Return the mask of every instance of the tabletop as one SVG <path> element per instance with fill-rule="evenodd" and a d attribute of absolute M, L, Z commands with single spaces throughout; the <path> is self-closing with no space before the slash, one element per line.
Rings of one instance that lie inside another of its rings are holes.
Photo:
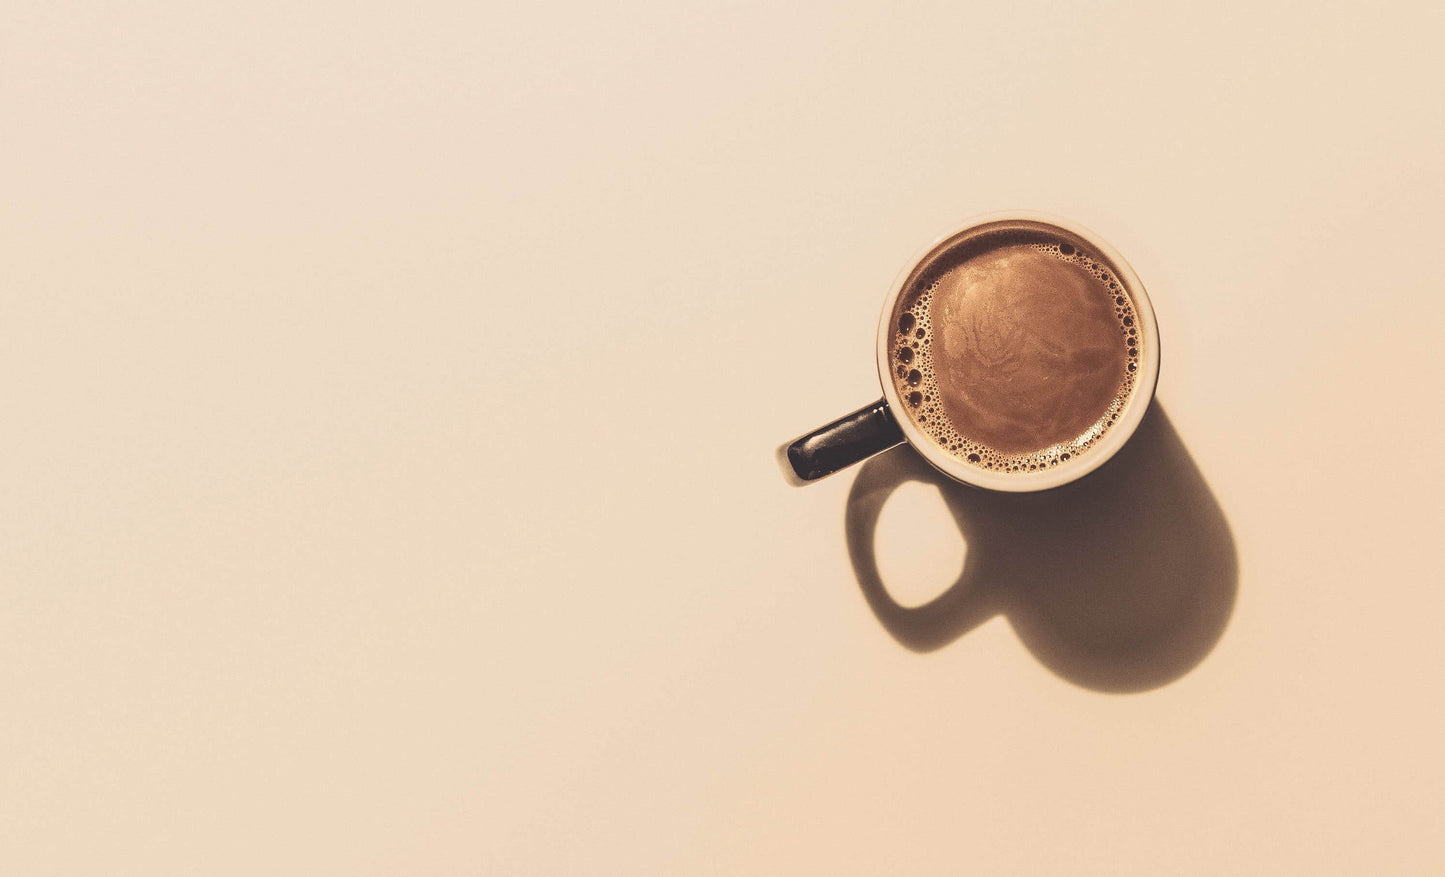
<path fill-rule="evenodd" d="M 1445 782 L 1440 536 L 1445 110 L 1440 94 L 1445 16 L 1439 4 L 908 3 L 40 3 L 11 3 L 0 29 L 0 703 L 0 871 L 9 874 L 1438 874 Z M 1054 212 L 1094 230 L 1126 257 L 1150 292 L 1161 330 L 1162 367 L 1154 408 L 1119 457 L 1072 487 L 1021 499 L 963 489 L 900 448 L 802 489 L 785 484 L 772 459 L 777 445 L 881 396 L 872 351 L 882 297 L 912 254 L 971 215 L 1005 208 Z"/>

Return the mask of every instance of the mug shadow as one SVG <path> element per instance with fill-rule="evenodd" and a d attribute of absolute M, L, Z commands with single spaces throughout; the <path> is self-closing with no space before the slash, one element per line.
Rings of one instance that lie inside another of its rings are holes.
<path fill-rule="evenodd" d="M 942 648 L 994 616 L 1003 614 L 1032 653 L 1054 673 L 1080 686 L 1107 692 L 1138 692 L 1171 683 L 1198 665 L 1220 639 L 1235 604 L 1238 570 L 1235 544 L 1223 512 L 1162 408 L 1155 402 L 1129 442 L 1108 463 L 1076 482 L 1039 493 L 1007 494 L 967 487 L 939 473 L 906 444 L 866 462 L 852 486 L 847 503 L 845 530 L 850 558 L 863 595 L 884 628 L 904 646 L 920 653 Z M 889 594 L 878 567 L 873 540 L 884 503 L 897 487 L 911 480 L 938 487 L 968 547 L 959 579 L 930 603 L 915 607 L 902 606 Z"/>

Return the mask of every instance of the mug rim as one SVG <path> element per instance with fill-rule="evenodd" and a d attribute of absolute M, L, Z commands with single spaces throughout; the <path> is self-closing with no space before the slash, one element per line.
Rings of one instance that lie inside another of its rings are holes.
<path fill-rule="evenodd" d="M 975 215 L 929 243 L 909 261 L 895 279 L 884 302 L 877 333 L 876 364 L 885 400 L 896 413 L 894 419 L 908 442 L 932 466 L 957 481 L 982 488 L 1007 492 L 1032 492 L 1061 486 L 1087 475 L 1109 460 L 1130 438 L 1142 420 L 1154 396 L 1158 378 L 1160 358 L 1159 334 L 1154 310 L 1140 279 L 1125 259 L 1099 235 L 1069 219 L 1038 211 L 1008 210 Z M 891 374 L 892 313 L 904 287 L 916 268 L 948 241 L 981 226 L 1002 221 L 1029 222 L 1051 226 L 1084 239 L 1112 263 L 1133 300 L 1143 343 L 1134 389 L 1115 423 L 1088 452 L 1059 467 L 1024 473 L 1003 473 L 971 465 L 951 455 L 919 429 L 906 412 Z"/>

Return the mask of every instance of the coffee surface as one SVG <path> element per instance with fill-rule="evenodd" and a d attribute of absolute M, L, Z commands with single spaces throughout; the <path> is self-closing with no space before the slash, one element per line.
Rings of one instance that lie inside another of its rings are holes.
<path fill-rule="evenodd" d="M 966 462 L 1001 471 L 1026 471 L 1054 467 L 1086 452 L 1116 420 L 1133 387 L 1141 343 L 1133 304 L 1115 270 L 1082 241 L 1047 227 L 1026 226 L 981 233 L 957 242 L 935 255 L 906 285 L 894 315 L 893 375 L 908 416 L 938 443 Z"/>

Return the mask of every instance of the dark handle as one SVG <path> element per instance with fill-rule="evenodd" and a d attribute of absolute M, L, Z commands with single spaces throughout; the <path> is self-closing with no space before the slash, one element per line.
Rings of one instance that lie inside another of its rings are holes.
<path fill-rule="evenodd" d="M 780 448 L 778 452 L 779 462 L 788 481 L 800 485 L 815 481 L 903 442 L 904 436 L 885 400 L 880 400 L 830 423 Z"/>

